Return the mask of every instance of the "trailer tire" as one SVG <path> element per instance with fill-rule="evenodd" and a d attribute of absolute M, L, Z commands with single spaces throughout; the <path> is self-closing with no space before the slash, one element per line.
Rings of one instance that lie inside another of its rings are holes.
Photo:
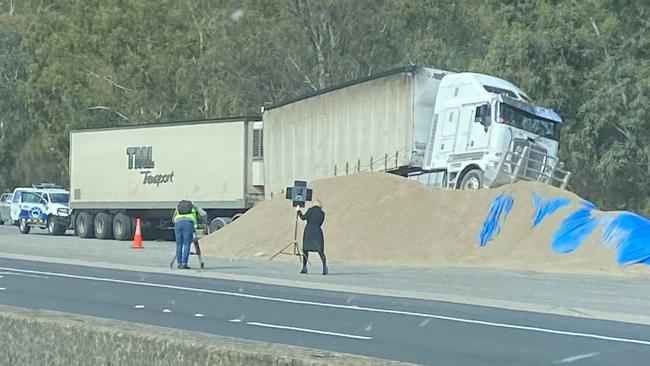
<path fill-rule="evenodd" d="M 51 217 L 49 218 L 48 219 L 47 225 L 48 233 L 51 235 L 56 236 L 60 236 L 65 234 L 67 227 L 56 219 Z"/>
<path fill-rule="evenodd" d="M 484 178 L 483 171 L 479 169 L 472 169 L 463 175 L 460 185 L 459 189 L 482 189 L 483 185 Z"/>
<path fill-rule="evenodd" d="M 95 217 L 94 222 L 94 226 L 95 236 L 99 239 L 112 239 L 113 235 L 113 218 L 111 214 L 104 212 L 99 212 Z"/>
<path fill-rule="evenodd" d="M 4 219 L 3 221 L 0 217 L 0 226 L 4 225 Z"/>
<path fill-rule="evenodd" d="M 123 241 L 127 240 L 131 240 L 133 237 L 133 223 L 130 217 L 123 213 L 117 213 L 114 217 L 112 222 L 113 232 L 115 239 Z"/>
<path fill-rule="evenodd" d="M 79 213 L 76 218 L 75 222 L 75 226 L 77 235 L 81 238 L 94 238 L 94 229 L 93 216 L 88 212 L 83 211 Z"/>
<path fill-rule="evenodd" d="M 25 219 L 23 219 L 19 221 L 19 230 L 21 234 L 29 234 L 31 228 L 27 223 Z"/>
<path fill-rule="evenodd" d="M 209 229 L 209 233 L 211 233 L 215 232 L 219 230 L 229 223 L 229 220 L 225 218 L 219 217 L 217 217 L 210 222 Z"/>

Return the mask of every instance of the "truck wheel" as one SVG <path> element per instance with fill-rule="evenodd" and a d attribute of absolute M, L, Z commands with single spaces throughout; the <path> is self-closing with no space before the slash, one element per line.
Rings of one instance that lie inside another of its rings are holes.
<path fill-rule="evenodd" d="M 479 189 L 483 187 L 483 171 L 479 169 L 472 169 L 465 174 L 462 179 L 460 185 L 460 189 Z"/>
<path fill-rule="evenodd" d="M 104 212 L 100 212 L 95 216 L 94 223 L 94 230 L 96 238 L 103 239 L 111 239 L 113 236 L 113 219 L 112 215 Z"/>
<path fill-rule="evenodd" d="M 124 241 L 125 240 L 131 240 L 133 237 L 133 226 L 132 221 L 130 217 L 122 213 L 119 213 L 114 216 L 112 226 L 115 239 Z"/>
<path fill-rule="evenodd" d="M 77 215 L 75 224 L 77 235 L 81 238 L 94 238 L 94 231 L 93 218 L 91 214 L 87 212 L 82 212 Z"/>
<path fill-rule="evenodd" d="M 4 225 L 4 222 L 1 218 L 0 221 L 0 226 Z"/>
<path fill-rule="evenodd" d="M 213 219 L 209 225 L 209 233 L 212 233 L 217 231 L 224 227 L 225 225 L 229 223 L 227 219 L 218 217 L 218 218 Z"/>
<path fill-rule="evenodd" d="M 48 221 L 47 228 L 50 235 L 52 235 L 59 236 L 64 234 L 66 230 L 66 226 L 57 220 L 53 218 L 49 218 Z"/>
<path fill-rule="evenodd" d="M 26 220 L 22 219 L 19 223 L 19 230 L 21 234 L 29 234 L 31 227 L 27 224 Z"/>

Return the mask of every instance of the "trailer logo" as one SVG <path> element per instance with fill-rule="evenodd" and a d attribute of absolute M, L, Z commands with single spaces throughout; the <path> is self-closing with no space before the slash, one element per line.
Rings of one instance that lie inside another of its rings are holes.
<path fill-rule="evenodd" d="M 158 186 L 163 183 L 173 183 L 174 172 L 167 174 L 153 174 L 151 170 L 142 170 L 143 169 L 155 169 L 155 162 L 153 159 L 153 147 L 149 146 L 144 146 L 142 147 L 128 147 L 126 150 L 128 169 L 131 170 L 140 170 L 140 173 L 144 175 L 143 181 L 143 185 L 154 185 Z"/>

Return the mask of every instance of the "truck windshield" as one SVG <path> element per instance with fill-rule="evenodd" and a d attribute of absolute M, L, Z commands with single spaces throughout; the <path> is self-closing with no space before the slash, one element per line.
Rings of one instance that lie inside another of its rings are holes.
<path fill-rule="evenodd" d="M 66 206 L 69 202 L 69 194 L 65 193 L 49 193 L 50 197 L 51 203 L 66 204 Z"/>
<path fill-rule="evenodd" d="M 553 122 L 531 114 L 501 102 L 500 107 L 500 117 L 499 122 L 530 132 L 537 135 L 558 141 L 560 136 L 560 123 Z"/>

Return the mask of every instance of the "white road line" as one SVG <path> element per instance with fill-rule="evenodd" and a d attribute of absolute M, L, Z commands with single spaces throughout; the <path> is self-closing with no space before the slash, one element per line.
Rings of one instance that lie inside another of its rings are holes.
<path fill-rule="evenodd" d="M 134 308 L 137 309 L 142 309 L 146 306 L 142 305 L 135 305 Z"/>
<path fill-rule="evenodd" d="M 19 273 L 7 272 L 0 272 L 0 274 L 5 275 L 10 275 L 26 277 L 37 278 L 44 278 L 46 279 L 50 277 L 45 276 Z M 1 276 L 0 276 L 1 279 L 3 277 Z"/>
<path fill-rule="evenodd" d="M 6 288 L 0 287 L 0 291 L 2 291 L 6 290 Z"/>
<path fill-rule="evenodd" d="M 199 313 L 197 313 L 193 316 L 198 317 L 204 317 L 204 315 Z"/>
<path fill-rule="evenodd" d="M 585 354 L 569 357 L 555 362 L 552 364 L 557 364 L 570 363 L 588 358 L 590 358 L 596 356 L 600 354 L 600 352 L 595 352 L 593 353 Z"/>
<path fill-rule="evenodd" d="M 288 330 L 302 332 L 324 335 L 334 336 L 353 339 L 364 340 L 370 340 L 373 338 L 371 337 L 354 335 L 342 333 L 325 331 L 306 328 L 302 328 L 296 327 L 279 325 L 263 323 L 259 322 L 245 322 L 249 325 L 268 328 Z"/>
<path fill-rule="evenodd" d="M 442 320 L 500 328 L 521 330 L 542 333 L 576 337 L 594 339 L 615 342 L 650 346 L 650 341 L 637 339 L 614 337 L 602 335 L 586 333 L 566 331 L 537 327 L 519 325 L 478 320 L 424 313 L 367 307 L 363 307 L 355 305 L 346 305 L 325 303 L 281 298 L 248 294 L 206 289 L 144 282 L 87 276 L 73 275 L 69 274 L 0 267 L 0 270 L 6 270 L 27 273 L 45 275 L 55 277 L 69 278 L 111 283 L 134 285 L 138 286 L 169 289 L 236 297 L 285 303 L 340 309 L 409 316 Z"/>

